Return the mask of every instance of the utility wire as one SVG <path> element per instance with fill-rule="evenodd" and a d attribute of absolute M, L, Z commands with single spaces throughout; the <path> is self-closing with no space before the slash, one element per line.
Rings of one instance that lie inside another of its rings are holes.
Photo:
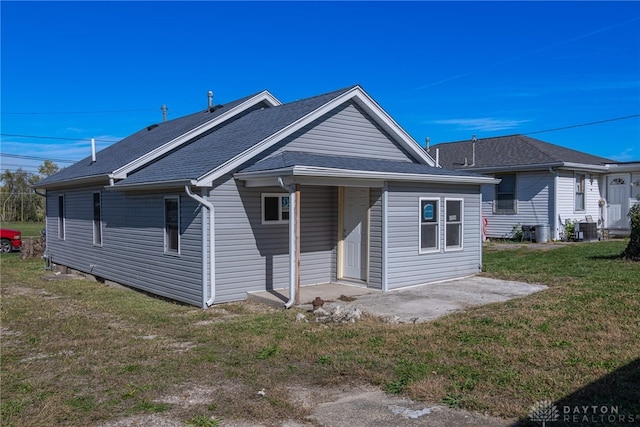
<path fill-rule="evenodd" d="M 129 110 L 113 110 L 91 111 L 86 111 L 64 112 L 5 112 L 1 112 L 2 115 L 60 115 L 83 114 L 93 114 L 116 113 L 141 112 L 150 111 L 157 111 L 154 109 L 133 109 Z"/>
<path fill-rule="evenodd" d="M 41 136 L 28 135 L 18 134 L 12 134 L 0 133 L 0 136 L 14 137 L 29 138 L 45 139 L 58 140 L 62 140 L 87 141 L 91 138 L 67 138 L 63 137 Z M 96 142 L 116 142 L 119 140 L 113 140 L 95 139 Z"/>
<path fill-rule="evenodd" d="M 531 135 L 536 134 L 556 131 L 575 128 L 605 123 L 615 121 L 623 120 L 632 118 L 636 117 L 640 117 L 640 114 L 635 114 L 626 116 L 608 119 L 586 123 L 573 125 L 550 129 L 530 132 L 525 133 L 522 135 Z"/>
<path fill-rule="evenodd" d="M 588 126 L 610 122 L 629 119 L 631 118 L 640 117 L 640 114 L 633 114 L 631 115 L 623 116 L 580 124 L 570 125 L 562 127 L 535 131 L 523 133 L 523 135 L 530 135 L 574 128 Z M 39 136 L 19 134 L 12 134 L 0 133 L 0 136 L 11 137 L 42 139 L 73 141 L 87 141 L 91 138 L 70 138 L 47 136 Z M 95 139 L 96 142 L 104 142 L 111 143 L 119 141 L 117 140 Z M 67 162 L 66 160 L 61 162 Z"/>
<path fill-rule="evenodd" d="M 77 161 L 77 160 L 55 159 L 40 157 L 24 155 L 13 154 L 7 153 L 0 153 L 0 157 L 7 157 L 28 160 L 35 160 L 42 161 L 49 160 L 53 162 L 64 163 L 73 163 Z"/>

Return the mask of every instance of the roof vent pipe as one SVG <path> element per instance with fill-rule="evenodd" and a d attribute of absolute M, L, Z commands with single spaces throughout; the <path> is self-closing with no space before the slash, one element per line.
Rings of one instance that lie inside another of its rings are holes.
<path fill-rule="evenodd" d="M 96 152 L 95 139 L 93 138 L 91 138 L 91 143 L 92 159 L 91 163 L 95 163 L 96 161 Z"/>
<path fill-rule="evenodd" d="M 162 116 L 162 121 L 165 122 L 166 122 L 167 114 L 167 108 L 166 104 L 164 104 L 161 106 Z"/>
<path fill-rule="evenodd" d="M 475 166 L 476 158 L 476 143 L 475 140 L 472 144 L 472 161 L 471 166 Z"/>
<path fill-rule="evenodd" d="M 208 91 L 208 110 L 211 111 L 213 110 L 213 93 L 212 91 Z"/>
<path fill-rule="evenodd" d="M 429 152 L 430 150 L 430 138 L 428 137 L 425 138 L 426 147 L 426 151 Z"/>

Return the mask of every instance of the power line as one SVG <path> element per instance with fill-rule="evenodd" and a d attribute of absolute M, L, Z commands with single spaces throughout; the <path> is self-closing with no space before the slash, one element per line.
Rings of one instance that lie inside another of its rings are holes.
<path fill-rule="evenodd" d="M 0 136 L 14 137 L 29 138 L 41 139 L 60 140 L 88 141 L 91 138 L 67 138 L 63 137 L 41 136 L 28 135 L 18 134 L 12 134 L 0 133 Z M 116 142 L 119 140 L 113 140 L 95 139 L 96 142 Z"/>
<path fill-rule="evenodd" d="M 66 163 L 74 163 L 78 160 L 55 159 L 40 157 L 24 155 L 13 154 L 7 153 L 0 153 L 0 157 L 5 156 L 3 157 L 7 157 L 28 160 L 33 160 L 44 161 L 49 160 L 53 162 Z"/>
<path fill-rule="evenodd" d="M 640 117 L 640 114 L 635 114 L 626 116 L 608 119 L 602 120 L 586 123 L 573 125 L 550 129 L 530 132 L 525 133 L 522 135 L 530 135 L 555 131 L 575 128 L 594 125 L 599 124 L 616 121 L 628 119 L 636 117 Z"/>
<path fill-rule="evenodd" d="M 129 110 L 112 110 L 90 111 L 83 111 L 61 112 L 1 112 L 2 115 L 60 115 L 83 114 L 93 114 L 116 113 L 143 112 L 152 111 L 157 111 L 154 109 L 131 109 Z"/>

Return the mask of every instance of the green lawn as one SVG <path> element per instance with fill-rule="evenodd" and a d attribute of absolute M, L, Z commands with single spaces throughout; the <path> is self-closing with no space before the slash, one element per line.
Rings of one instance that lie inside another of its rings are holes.
<path fill-rule="evenodd" d="M 2 425 L 91 425 L 132 415 L 153 413 L 201 426 L 211 416 L 230 421 L 238 419 L 277 425 L 280 419 L 303 420 L 310 410 L 296 403 L 291 385 L 309 389 L 331 385 L 373 384 L 393 394 L 478 411 L 510 419 L 525 418 L 533 404 L 543 400 L 575 405 L 617 405 L 621 414 L 640 414 L 640 264 L 622 261 L 617 258 L 627 244 L 623 240 L 575 244 L 547 251 L 534 251 L 527 248 L 498 251 L 486 247 L 483 275 L 550 285 L 548 290 L 512 301 L 475 308 L 424 324 L 396 325 L 369 318 L 353 324 L 323 324 L 295 322 L 296 310 L 269 310 L 245 303 L 220 305 L 204 310 L 146 296 L 141 293 L 114 289 L 95 282 L 72 280 L 42 281 L 42 260 L 20 261 L 18 254 L 8 254 L 0 259 L 2 275 Z M 168 396 L 183 396 L 207 389 L 206 397 L 186 407 Z M 254 397 L 262 387 L 269 391 L 264 399 Z"/>
<path fill-rule="evenodd" d="M 1 228 L 7 228 L 21 231 L 23 238 L 28 237 L 40 237 L 40 232 L 45 226 L 44 222 L 1 222 L 0 225 Z"/>

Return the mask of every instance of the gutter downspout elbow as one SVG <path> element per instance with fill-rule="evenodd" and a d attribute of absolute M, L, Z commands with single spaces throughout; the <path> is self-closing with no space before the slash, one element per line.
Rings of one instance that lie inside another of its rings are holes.
<path fill-rule="evenodd" d="M 290 216 L 289 223 L 289 244 L 290 272 L 289 295 L 289 299 L 285 304 L 285 308 L 288 309 L 294 304 L 296 296 L 295 269 L 296 267 L 295 263 L 296 257 L 296 243 L 294 238 L 296 225 L 295 222 L 295 214 Z M 282 177 L 278 177 L 278 185 L 289 192 L 289 202 L 290 212 L 294 213 L 297 208 L 297 202 L 295 199 L 295 187 L 290 185 L 285 185 L 283 181 Z"/>
<path fill-rule="evenodd" d="M 206 290 L 205 281 L 206 283 L 206 267 L 207 263 L 206 256 L 207 252 L 209 253 L 209 267 L 210 281 L 209 285 L 210 291 L 210 297 L 205 303 L 206 307 L 209 307 L 214 304 L 215 300 L 215 217 L 215 213 L 213 204 L 204 198 L 195 194 L 191 191 L 190 184 L 185 184 L 185 191 L 189 197 L 195 200 L 203 206 L 209 211 L 209 222 L 208 226 L 209 236 L 209 246 L 207 251 L 207 244 L 204 233 L 202 237 L 202 257 L 203 291 L 203 303 L 204 301 L 204 293 Z M 203 227 L 204 225 L 204 215 L 203 217 Z"/>
<path fill-rule="evenodd" d="M 46 198 L 46 193 L 39 193 L 37 189 L 33 189 L 35 194 L 41 197 L 42 197 Z"/>

